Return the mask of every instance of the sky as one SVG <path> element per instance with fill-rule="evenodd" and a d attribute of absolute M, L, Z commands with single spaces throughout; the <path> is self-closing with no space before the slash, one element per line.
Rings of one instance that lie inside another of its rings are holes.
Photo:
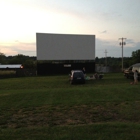
<path fill-rule="evenodd" d="M 124 45 L 123 50 L 123 57 L 131 57 L 132 53 L 140 48 L 140 21 L 139 10 L 140 0 L 0 0 L 0 15 L 1 19 L 0 24 L 0 52 L 8 56 L 20 54 L 31 56 L 36 56 L 36 33 L 48 33 L 69 34 L 73 34 L 96 35 L 95 56 L 101 58 L 106 56 L 109 57 L 122 57 L 122 48 L 119 43 L 121 42 L 121 38 L 125 38 L 126 45 Z"/>

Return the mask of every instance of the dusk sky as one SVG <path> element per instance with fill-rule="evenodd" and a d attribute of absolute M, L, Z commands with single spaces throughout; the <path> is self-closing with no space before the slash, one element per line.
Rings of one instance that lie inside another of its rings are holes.
<path fill-rule="evenodd" d="M 105 56 L 105 49 L 108 53 L 107 54 L 108 57 L 121 57 L 122 53 L 121 45 L 120 47 L 119 42 L 120 42 L 119 38 L 126 38 L 126 44 L 124 47 L 124 57 L 131 57 L 132 51 L 140 50 L 140 19 L 139 12 L 140 0 L 0 0 L 0 15 L 1 19 L 0 26 L 0 52 L 5 54 L 7 56 L 20 54 L 32 56 L 36 56 L 36 33 L 47 33 L 70 34 L 79 34 L 96 35 L 96 49 L 95 56 L 100 58 Z"/>

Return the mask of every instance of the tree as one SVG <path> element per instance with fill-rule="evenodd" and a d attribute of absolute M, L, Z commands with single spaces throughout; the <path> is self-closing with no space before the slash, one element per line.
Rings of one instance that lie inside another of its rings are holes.
<path fill-rule="evenodd" d="M 132 54 L 132 59 L 133 63 L 139 63 L 140 61 L 140 50 L 135 50 L 137 51 L 133 51 Z"/>
<path fill-rule="evenodd" d="M 36 61 L 29 59 L 27 60 L 23 63 L 24 68 L 36 68 Z"/>
<path fill-rule="evenodd" d="M 98 65 L 99 61 L 99 58 L 97 57 L 96 56 L 95 61 Z"/>
<path fill-rule="evenodd" d="M 22 64 L 27 60 L 29 59 L 29 56 L 21 55 L 23 54 L 19 54 L 17 55 L 12 57 L 12 59 L 8 62 L 11 64 Z"/>
<path fill-rule="evenodd" d="M 2 64 L 6 63 L 6 56 L 2 53 L 0 51 L 0 64 Z"/>

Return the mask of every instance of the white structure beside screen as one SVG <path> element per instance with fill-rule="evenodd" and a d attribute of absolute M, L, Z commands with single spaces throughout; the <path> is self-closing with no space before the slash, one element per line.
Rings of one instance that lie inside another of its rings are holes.
<path fill-rule="evenodd" d="M 41 33 L 36 33 L 36 37 L 37 53 L 37 60 L 95 60 L 95 35 L 86 35 L 68 34 L 59 34 Z"/>

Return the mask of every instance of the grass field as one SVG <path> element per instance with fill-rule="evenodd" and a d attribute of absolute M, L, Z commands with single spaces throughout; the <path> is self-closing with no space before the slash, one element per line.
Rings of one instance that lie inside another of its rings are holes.
<path fill-rule="evenodd" d="M 0 140 L 94 140 L 139 140 L 140 138 L 140 85 L 130 85 L 130 80 L 123 77 L 123 73 L 112 73 L 108 74 L 105 74 L 103 80 L 96 80 L 86 81 L 86 84 L 82 85 L 70 85 L 68 79 L 68 75 L 56 76 L 33 77 L 11 78 L 4 79 L 0 79 Z"/>

